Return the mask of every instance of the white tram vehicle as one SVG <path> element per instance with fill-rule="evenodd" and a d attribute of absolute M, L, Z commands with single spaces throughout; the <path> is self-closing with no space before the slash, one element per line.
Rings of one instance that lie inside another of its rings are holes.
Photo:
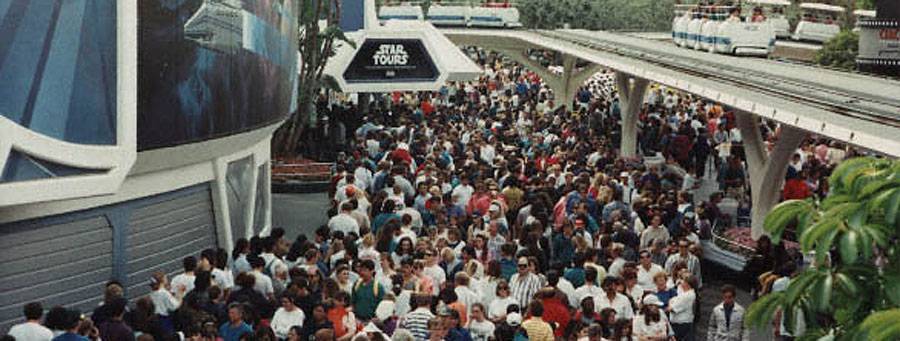
<path fill-rule="evenodd" d="M 785 14 L 785 9 L 791 5 L 790 0 L 750 0 L 748 4 L 762 9 L 766 19 L 772 27 L 775 32 L 776 38 L 783 39 L 787 39 L 791 38 L 792 34 L 790 23 Z"/>
<path fill-rule="evenodd" d="M 878 16 L 875 10 L 855 10 L 853 13 L 856 19 L 855 22 L 859 23 L 860 21 L 868 19 L 874 19 Z M 859 32 L 861 27 L 857 26 L 853 28 L 854 33 L 855 32 Z"/>
<path fill-rule="evenodd" d="M 434 4 L 430 6 L 426 15 L 426 20 L 436 26 L 455 27 L 464 27 L 468 25 L 469 19 L 469 14 L 471 7 L 467 6 L 460 6 L 448 5 Z"/>
<path fill-rule="evenodd" d="M 760 15 L 749 18 L 741 18 L 739 8 L 728 6 L 694 6 L 688 7 L 680 6 L 677 10 L 681 13 L 673 22 L 673 41 L 678 46 L 716 53 L 729 54 L 743 56 L 767 56 L 774 51 L 775 39 L 775 32 L 772 26 L 764 16 Z"/>
<path fill-rule="evenodd" d="M 818 3 L 803 3 L 799 5 L 803 12 L 801 19 L 797 26 L 793 35 L 793 40 L 804 41 L 810 41 L 824 43 L 838 34 L 841 30 L 839 17 L 843 15 L 845 11 L 844 7 Z"/>
<path fill-rule="evenodd" d="M 383 23 L 388 20 L 424 20 L 424 14 L 421 6 L 416 6 L 405 3 L 399 5 L 383 6 L 379 9 L 378 16 L 379 21 Z"/>
<path fill-rule="evenodd" d="M 436 3 L 429 6 L 426 14 L 419 2 L 405 2 L 398 4 L 387 4 L 380 7 L 378 17 L 382 23 L 388 20 L 425 20 L 436 26 L 445 27 L 501 28 L 522 28 L 519 11 L 506 2 L 492 3 L 485 3 L 479 6 L 471 6 L 461 2 L 457 3 L 445 1 L 440 3 Z"/>
<path fill-rule="evenodd" d="M 486 4 L 483 6 L 474 6 L 469 9 L 468 27 L 484 27 L 507 28 L 517 28 L 522 27 L 519 18 L 519 13 L 516 8 L 505 6 L 501 3 L 496 5 L 490 4 Z"/>

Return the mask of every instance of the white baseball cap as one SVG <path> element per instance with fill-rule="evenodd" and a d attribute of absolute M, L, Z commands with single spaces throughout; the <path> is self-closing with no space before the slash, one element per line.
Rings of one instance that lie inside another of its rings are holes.
<path fill-rule="evenodd" d="M 652 294 L 645 296 L 642 301 L 643 305 L 650 305 L 663 306 L 663 304 L 656 295 Z"/>
<path fill-rule="evenodd" d="M 511 313 L 506 316 L 506 323 L 512 326 L 518 326 L 521 324 L 522 320 L 522 316 L 518 313 L 512 312 L 514 313 Z"/>

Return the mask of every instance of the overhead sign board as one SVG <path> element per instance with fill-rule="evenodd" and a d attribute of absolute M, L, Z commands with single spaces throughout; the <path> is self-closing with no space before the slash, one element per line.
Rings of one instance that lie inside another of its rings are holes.
<path fill-rule="evenodd" d="M 416 82 L 431 82 L 438 78 L 439 72 L 436 66 L 421 39 L 393 39 L 369 38 L 364 41 L 351 62 L 343 73 L 344 80 L 348 83 L 366 83 L 389 82 L 393 83 Z"/>
<path fill-rule="evenodd" d="M 341 91 L 348 93 L 366 92 L 381 93 L 396 91 L 436 91 L 448 81 L 467 81 L 475 79 L 484 72 L 473 61 L 431 24 L 423 21 L 405 21 L 389 20 L 385 24 L 347 34 L 347 38 L 356 44 L 349 44 L 335 40 L 335 55 L 329 59 L 324 71 L 326 75 L 333 77 Z"/>

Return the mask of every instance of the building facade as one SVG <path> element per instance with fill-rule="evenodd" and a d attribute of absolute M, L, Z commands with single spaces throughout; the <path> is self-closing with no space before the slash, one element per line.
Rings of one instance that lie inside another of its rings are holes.
<path fill-rule="evenodd" d="M 124 283 L 129 299 L 148 293 L 149 275 L 160 269 L 173 274 L 180 271 L 182 258 L 213 246 L 231 250 L 234 241 L 271 228 L 270 143 L 273 132 L 295 108 L 297 84 L 297 0 L 50 0 L 0 1 L 0 265 L 0 333 L 21 319 L 23 304 L 39 300 L 47 307 L 62 305 L 90 312 L 102 299 L 103 286 L 111 279 Z"/>

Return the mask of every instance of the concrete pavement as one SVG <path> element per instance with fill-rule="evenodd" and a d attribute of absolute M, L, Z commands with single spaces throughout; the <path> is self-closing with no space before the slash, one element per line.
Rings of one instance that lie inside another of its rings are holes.
<path fill-rule="evenodd" d="M 327 215 L 329 200 L 326 193 L 288 194 L 272 193 L 272 226 L 285 228 L 287 237 L 293 240 L 301 233 L 312 239 L 315 231 L 318 227 L 327 223 L 328 219 Z"/>

